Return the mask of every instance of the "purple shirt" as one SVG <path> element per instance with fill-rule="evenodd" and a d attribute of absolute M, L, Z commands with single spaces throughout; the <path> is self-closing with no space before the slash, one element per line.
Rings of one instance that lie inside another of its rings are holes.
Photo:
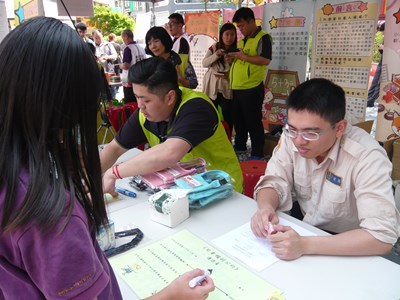
<path fill-rule="evenodd" d="M 116 279 L 111 267 L 97 243 L 94 233 L 90 233 L 88 222 L 85 212 L 79 202 L 76 200 L 71 218 L 62 231 L 58 232 L 65 221 L 65 215 L 61 218 L 54 228 L 44 234 L 35 224 L 4 234 L 0 227 L 0 299 L 74 299 L 90 300 L 95 298 L 109 300 L 122 298 Z M 27 189 L 28 175 L 25 171 L 21 173 L 16 200 L 17 206 L 21 205 Z M 0 194 L 0 222 L 2 221 L 5 198 L 5 190 L 1 187 Z"/>
<path fill-rule="evenodd" d="M 123 63 L 127 63 L 130 64 L 132 60 L 132 54 L 130 48 L 128 46 L 126 47 L 125 48 L 123 54 Z M 135 44 L 137 43 L 135 42 L 130 42 L 128 45 Z"/>

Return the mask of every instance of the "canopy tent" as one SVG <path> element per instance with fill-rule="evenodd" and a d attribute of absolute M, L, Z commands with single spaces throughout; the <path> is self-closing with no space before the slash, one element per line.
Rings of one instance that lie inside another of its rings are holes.
<path fill-rule="evenodd" d="M 68 16 L 68 12 L 71 16 L 94 16 L 93 1 L 91 0 L 69 0 L 67 1 L 63 0 L 63 4 L 61 0 L 57 0 L 58 15 L 61 16 Z M 65 4 L 65 9 L 64 7 Z"/>
<path fill-rule="evenodd" d="M 151 20 L 151 27 L 154 26 L 155 26 L 155 3 L 157 3 L 162 1 L 164 0 L 124 0 L 122 1 L 135 2 L 148 2 L 152 3 L 152 7 L 151 12 L 152 15 Z"/>

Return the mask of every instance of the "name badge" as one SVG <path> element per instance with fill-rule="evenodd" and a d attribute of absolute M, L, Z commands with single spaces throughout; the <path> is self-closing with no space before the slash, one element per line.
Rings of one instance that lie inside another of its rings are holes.
<path fill-rule="evenodd" d="M 341 186 L 342 184 L 342 177 L 336 175 L 330 171 L 327 171 L 326 176 L 326 180 L 334 184 L 334 185 Z"/>

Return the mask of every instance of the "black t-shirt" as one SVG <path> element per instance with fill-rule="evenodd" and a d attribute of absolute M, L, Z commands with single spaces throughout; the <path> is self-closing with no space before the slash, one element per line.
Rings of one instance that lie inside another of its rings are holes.
<path fill-rule="evenodd" d="M 272 42 L 270 36 L 267 34 L 268 35 L 264 35 L 261 39 L 261 50 L 260 47 L 260 42 L 258 49 L 259 55 L 265 58 L 272 60 Z"/>
<path fill-rule="evenodd" d="M 179 42 L 180 43 L 179 48 L 179 52 L 177 53 L 182 54 L 189 54 L 190 50 L 190 47 L 188 41 L 187 42 L 186 38 L 182 37 Z M 174 39 L 174 44 L 177 40 L 178 39 Z"/>
<path fill-rule="evenodd" d="M 174 110 L 172 113 L 169 121 L 153 122 L 146 120 L 144 126 L 148 130 L 160 138 L 160 142 L 164 142 L 167 138 L 179 138 L 188 142 L 193 148 L 214 134 L 218 125 L 218 117 L 213 105 L 201 98 L 195 98 L 187 102 L 181 107 L 178 115 L 176 115 L 176 111 L 179 105 L 181 96 L 179 92 L 177 102 Z M 119 145 L 127 149 L 133 148 L 147 141 L 146 137 L 139 122 L 139 108 L 130 117 L 117 134 L 116 140 Z"/>

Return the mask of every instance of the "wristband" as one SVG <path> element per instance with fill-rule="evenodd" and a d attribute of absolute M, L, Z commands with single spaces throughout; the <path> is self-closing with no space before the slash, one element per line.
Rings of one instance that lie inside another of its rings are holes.
<path fill-rule="evenodd" d="M 118 179 L 122 179 L 121 175 L 120 174 L 118 169 L 119 165 L 117 165 L 119 164 L 115 165 L 115 169 L 117 176 Z"/>
<path fill-rule="evenodd" d="M 112 174 L 118 179 L 122 179 L 122 178 L 119 173 L 118 168 L 119 165 L 117 164 L 118 165 L 114 165 L 112 168 Z"/>

